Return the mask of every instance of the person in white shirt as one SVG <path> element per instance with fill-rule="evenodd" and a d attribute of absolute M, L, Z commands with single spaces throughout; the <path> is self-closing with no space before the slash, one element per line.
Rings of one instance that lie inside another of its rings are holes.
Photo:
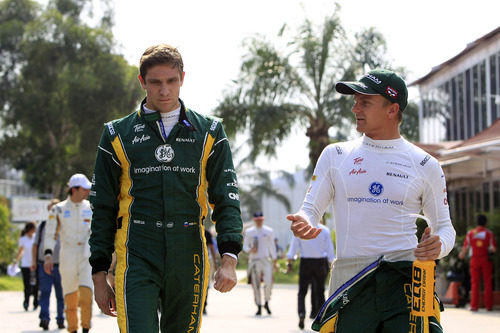
<path fill-rule="evenodd" d="M 363 136 L 359 139 L 327 146 L 319 158 L 312 177 L 312 181 L 301 209 L 295 214 L 288 215 L 294 235 L 304 239 L 313 239 L 322 231 L 316 227 L 329 203 L 333 202 L 336 226 L 336 258 L 333 265 L 330 283 L 330 297 L 313 324 L 313 328 L 333 330 L 338 333 L 351 332 L 404 332 L 426 330 L 432 326 L 432 332 L 442 330 L 439 321 L 439 306 L 434 306 L 435 315 L 428 318 L 413 316 L 410 311 L 412 262 L 416 259 L 424 261 L 443 258 L 452 250 L 455 240 L 455 232 L 450 219 L 445 178 L 438 161 L 400 136 L 399 128 L 407 102 L 408 93 L 404 79 L 390 70 L 376 69 L 367 73 L 357 82 L 338 82 L 335 87 L 338 93 L 355 96 L 352 111 L 356 118 L 356 128 Z M 419 244 L 416 234 L 416 215 L 422 211 L 430 222 Z"/>
<path fill-rule="evenodd" d="M 38 291 L 36 275 L 36 271 L 31 271 L 32 259 L 32 247 L 34 240 L 34 235 L 36 231 L 36 224 L 32 222 L 27 222 L 21 233 L 21 236 L 18 242 L 19 249 L 14 261 L 15 265 L 21 259 L 21 269 L 24 287 L 24 298 L 23 307 L 27 312 L 28 308 L 30 295 L 33 295 L 33 303 L 34 311 L 38 306 Z"/>
<path fill-rule="evenodd" d="M 305 303 L 305 298 L 309 285 L 311 285 L 311 307 L 310 318 L 315 318 L 325 300 L 324 292 L 325 288 L 325 281 L 329 271 L 331 262 L 335 259 L 335 253 L 331 236 L 330 231 L 324 224 L 318 224 L 322 231 L 316 238 L 309 240 L 304 240 L 297 237 L 293 237 L 287 254 L 288 262 L 288 272 L 292 271 L 294 261 L 297 253 L 300 253 L 299 280 L 298 302 L 299 328 L 303 329 L 306 310 Z"/>
<path fill-rule="evenodd" d="M 273 280 L 273 268 L 276 264 L 277 255 L 276 254 L 276 247 L 274 241 L 273 229 L 263 225 L 264 221 L 264 216 L 262 212 L 257 212 L 252 216 L 255 226 L 246 230 L 243 243 L 243 250 L 249 254 L 248 277 L 253 288 L 254 294 L 254 299 L 258 309 L 256 315 L 260 317 L 262 305 L 270 315 L 271 313 L 269 303 L 271 295 Z M 265 302 L 263 306 L 260 290 L 261 279 L 264 281 L 264 298 Z"/>
<path fill-rule="evenodd" d="M 90 253 L 89 240 L 92 215 L 90 204 L 87 199 L 92 185 L 85 175 L 79 173 L 72 175 L 69 181 L 68 198 L 54 206 L 51 210 L 45 227 L 44 244 L 44 271 L 50 275 L 54 266 L 53 256 L 57 238 L 60 238 L 60 249 L 59 266 L 64 297 L 67 326 L 69 332 L 76 332 L 79 326 L 78 319 L 78 307 L 80 307 L 82 332 L 86 333 L 90 331 L 92 312 L 92 301 L 93 289 L 91 268 L 89 261 Z"/>

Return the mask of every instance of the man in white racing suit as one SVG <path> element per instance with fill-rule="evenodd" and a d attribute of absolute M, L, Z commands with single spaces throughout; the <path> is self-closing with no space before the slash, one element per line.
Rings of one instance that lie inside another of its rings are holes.
<path fill-rule="evenodd" d="M 269 315 L 271 315 L 269 303 L 271 297 L 273 281 L 273 268 L 276 264 L 277 257 L 273 229 L 264 225 L 264 216 L 262 212 L 257 212 L 252 216 L 255 226 L 248 228 L 245 232 L 243 244 L 243 250 L 249 254 L 248 276 L 254 292 L 254 300 L 257 306 L 256 316 L 262 315 L 262 306 L 265 308 Z M 261 294 L 261 279 L 264 283 L 264 303 L 263 305 Z"/>
<path fill-rule="evenodd" d="M 52 255 L 58 234 L 59 234 L 61 244 L 59 265 L 64 296 L 66 318 L 68 323 L 67 328 L 69 332 L 76 332 L 78 328 L 78 305 L 81 312 L 81 325 L 84 333 L 88 332 L 91 326 L 92 308 L 92 288 L 91 267 L 89 262 L 90 252 L 88 241 L 90 233 L 90 227 L 92 212 L 87 198 L 91 187 L 91 183 L 84 174 L 74 174 L 69 181 L 68 198 L 53 207 L 50 212 L 47 222 L 44 243 L 44 270 L 48 275 L 52 271 L 53 265 Z"/>
<path fill-rule="evenodd" d="M 455 232 L 450 219 L 444 174 L 437 160 L 400 136 L 399 129 L 408 94 L 406 84 L 396 73 L 386 70 L 373 70 L 366 74 L 357 82 L 338 82 L 335 89 L 342 94 L 355 95 L 352 110 L 356 118 L 357 130 L 365 135 L 360 138 L 347 142 L 332 144 L 326 147 L 319 158 L 312 177 L 312 181 L 301 209 L 295 214 L 288 215 L 294 235 L 303 239 L 314 239 L 321 231 L 317 226 L 328 205 L 333 201 L 335 220 L 337 258 L 333 263 L 329 295 L 350 283 L 365 286 L 349 295 L 347 291 L 339 296 L 345 300 L 327 332 L 407 332 L 430 323 L 419 321 L 410 315 L 407 290 L 411 282 L 411 263 L 415 260 L 434 260 L 446 256 L 454 246 Z M 422 211 L 430 221 L 419 244 L 416 235 L 416 215 Z M 372 274 L 360 275 L 364 268 L 378 260 Z M 439 315 L 437 315 L 437 323 L 430 332 L 440 332 Z M 368 276 L 362 283 L 352 282 L 355 276 L 361 280 Z M 322 320 L 320 312 L 316 320 Z M 356 294 L 355 299 L 347 298 Z"/>

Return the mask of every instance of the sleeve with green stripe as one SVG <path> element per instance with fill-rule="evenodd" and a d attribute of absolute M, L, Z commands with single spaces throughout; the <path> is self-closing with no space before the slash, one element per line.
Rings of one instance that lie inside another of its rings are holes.
<path fill-rule="evenodd" d="M 241 251 L 242 245 L 242 225 L 237 178 L 234 168 L 230 146 L 220 121 L 215 130 L 210 132 L 215 138 L 212 151 L 207 162 L 207 168 L 206 173 L 209 186 L 208 191 L 209 203 L 213 207 L 212 218 L 215 223 L 218 248 L 221 255 L 227 252 L 237 255 Z"/>
<path fill-rule="evenodd" d="M 91 255 L 89 261 L 92 267 L 92 274 L 102 271 L 107 271 L 111 263 L 112 254 L 114 250 L 114 242 L 116 230 L 116 220 L 118 208 L 119 179 L 121 171 L 121 166 L 112 146 L 111 142 L 116 133 L 111 122 L 106 125 L 98 147 L 93 177 L 93 183 L 90 195 L 90 200 L 93 212 L 91 227 L 91 233 L 89 241 L 91 251 Z"/>

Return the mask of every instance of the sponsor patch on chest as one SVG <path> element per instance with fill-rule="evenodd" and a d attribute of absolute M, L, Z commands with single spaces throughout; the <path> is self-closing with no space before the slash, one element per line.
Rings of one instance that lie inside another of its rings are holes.
<path fill-rule="evenodd" d="M 173 148 L 168 144 L 164 144 L 157 147 L 155 151 L 155 155 L 156 159 L 160 162 L 167 163 L 173 160 L 173 159 L 175 155 Z"/>

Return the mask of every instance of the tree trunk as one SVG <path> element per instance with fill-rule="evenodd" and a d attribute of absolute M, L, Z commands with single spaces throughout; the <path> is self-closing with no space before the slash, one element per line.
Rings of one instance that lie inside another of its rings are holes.
<path fill-rule="evenodd" d="M 305 134 L 309 137 L 309 148 L 310 170 L 312 171 L 316 165 L 318 159 L 320 155 L 323 150 L 329 143 L 329 138 L 328 131 L 329 127 L 325 120 L 321 118 L 314 118 L 311 122 Z"/>

